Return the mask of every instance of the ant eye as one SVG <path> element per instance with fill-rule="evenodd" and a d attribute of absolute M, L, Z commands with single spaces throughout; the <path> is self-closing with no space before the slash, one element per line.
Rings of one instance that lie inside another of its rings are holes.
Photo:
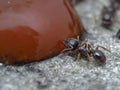
<path fill-rule="evenodd" d="M 99 62 L 100 63 L 105 63 L 106 62 L 106 58 L 103 52 L 99 50 L 97 50 L 94 52 L 94 56 L 93 56 L 95 60 Z"/>

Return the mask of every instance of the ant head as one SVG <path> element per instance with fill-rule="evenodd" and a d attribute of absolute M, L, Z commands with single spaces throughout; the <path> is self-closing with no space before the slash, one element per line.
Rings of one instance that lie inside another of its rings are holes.
<path fill-rule="evenodd" d="M 94 55 L 93 53 L 93 58 L 100 64 L 105 64 L 106 62 L 106 58 L 105 54 L 101 51 L 99 50 L 95 50 Z"/>
<path fill-rule="evenodd" d="M 70 48 L 71 47 L 76 48 L 78 46 L 79 42 L 77 39 L 72 38 L 68 38 L 64 40 L 64 43 L 66 47 Z"/>

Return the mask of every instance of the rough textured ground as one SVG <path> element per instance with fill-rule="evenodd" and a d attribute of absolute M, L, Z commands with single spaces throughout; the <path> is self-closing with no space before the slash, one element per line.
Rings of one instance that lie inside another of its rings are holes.
<path fill-rule="evenodd" d="M 18 66 L 5 66 L 1 65 L 0 68 L 0 90 L 120 90 L 120 58 L 113 55 L 105 51 L 104 51 L 106 55 L 107 59 L 106 65 L 102 66 L 97 65 L 94 60 L 90 62 L 83 60 L 78 61 L 74 61 L 75 58 L 69 56 L 63 55 L 59 55 L 51 59 L 46 60 L 42 62 L 29 64 L 29 65 L 22 66 L 16 67 Z M 100 24 L 100 12 L 103 6 L 104 5 L 108 5 L 108 0 L 87 0 L 83 2 L 76 6 L 76 9 L 81 17 L 84 24 L 84 25 L 88 31 L 88 32 L 92 34 L 92 36 L 88 36 L 88 42 L 92 44 L 93 44 L 95 48 L 97 45 L 101 45 L 108 48 L 109 49 L 115 54 L 116 54 L 120 55 L 120 40 L 117 39 L 112 37 L 112 36 L 116 34 L 117 31 L 120 27 L 119 23 L 120 19 L 120 10 L 118 13 L 116 17 L 118 21 L 118 23 L 116 20 L 115 23 L 112 27 L 113 30 L 107 30 L 101 27 Z M 97 21 L 96 23 L 95 21 L 95 17 Z"/>

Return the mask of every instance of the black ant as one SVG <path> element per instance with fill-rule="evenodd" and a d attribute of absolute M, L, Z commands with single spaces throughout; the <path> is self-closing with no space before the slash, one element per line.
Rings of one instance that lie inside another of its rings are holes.
<path fill-rule="evenodd" d="M 73 38 L 69 38 L 64 40 L 64 44 L 66 48 L 67 49 L 65 49 L 62 51 L 63 53 L 66 52 L 69 54 L 69 52 L 75 54 L 77 54 L 77 60 L 81 58 L 87 58 L 90 62 L 90 57 L 92 57 L 98 62 L 100 63 L 98 64 L 105 64 L 106 62 L 106 57 L 104 53 L 100 50 L 98 49 L 101 48 L 111 53 L 109 50 L 102 46 L 97 46 L 94 50 L 91 45 L 84 42 L 80 42 L 79 37 L 77 39 Z"/>
<path fill-rule="evenodd" d="M 110 5 L 108 6 L 104 6 L 103 10 L 102 11 L 102 20 L 101 24 L 104 28 L 109 29 L 110 27 L 113 23 L 113 19 L 115 16 L 117 10 L 119 6 L 117 2 L 115 1 L 117 0 L 111 0 Z"/>

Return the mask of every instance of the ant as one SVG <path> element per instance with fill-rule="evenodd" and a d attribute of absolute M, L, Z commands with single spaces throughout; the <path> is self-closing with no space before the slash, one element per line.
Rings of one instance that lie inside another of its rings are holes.
<path fill-rule="evenodd" d="M 72 38 L 68 38 L 64 40 L 64 44 L 66 48 L 62 51 L 63 53 L 66 52 L 69 54 L 70 53 L 77 54 L 77 60 L 81 58 L 87 58 L 90 62 L 90 57 L 92 57 L 100 64 L 105 64 L 106 62 L 106 57 L 104 53 L 100 50 L 98 49 L 101 48 L 111 53 L 109 50 L 102 46 L 97 46 L 94 50 L 91 45 L 92 44 L 88 44 L 84 42 L 80 42 L 79 37 L 76 38 L 78 39 Z"/>
<path fill-rule="evenodd" d="M 102 20 L 101 24 L 104 28 L 109 29 L 113 22 L 113 18 L 114 18 L 117 10 L 119 6 L 117 2 L 115 1 L 117 0 L 111 0 L 110 5 L 108 6 L 104 6 L 103 10 L 102 11 Z"/>

